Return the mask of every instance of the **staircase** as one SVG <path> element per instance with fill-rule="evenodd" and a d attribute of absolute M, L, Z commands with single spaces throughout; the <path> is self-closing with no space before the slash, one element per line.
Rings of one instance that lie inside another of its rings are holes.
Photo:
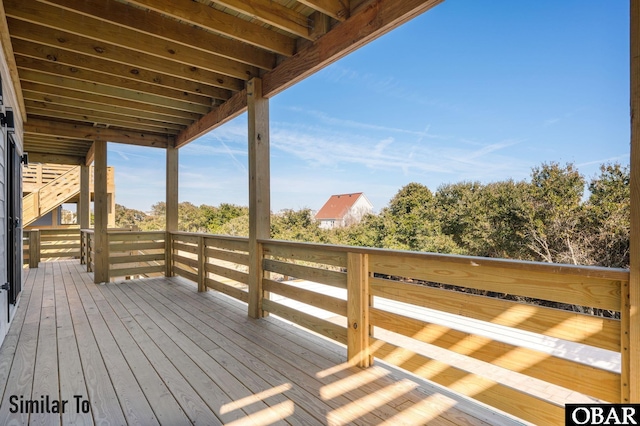
<path fill-rule="evenodd" d="M 23 168 L 23 227 L 27 227 L 41 217 L 54 210 L 64 203 L 78 203 L 80 191 L 80 166 L 49 164 L 30 164 Z M 115 227 L 115 192 L 114 171 L 113 167 L 107 167 L 107 190 L 111 204 L 109 211 L 109 223 Z M 91 195 L 93 195 L 94 177 L 94 168 L 90 167 L 89 186 Z"/>
<path fill-rule="evenodd" d="M 78 195 L 80 191 L 80 166 L 75 166 L 48 183 L 23 197 L 23 226 L 27 226 L 40 217 L 50 212 L 67 201 Z"/>

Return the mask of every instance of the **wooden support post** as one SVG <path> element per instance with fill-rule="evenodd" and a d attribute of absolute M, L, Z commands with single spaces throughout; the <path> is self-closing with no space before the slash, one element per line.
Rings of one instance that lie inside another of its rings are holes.
<path fill-rule="evenodd" d="M 198 264 L 198 292 L 205 292 L 207 289 L 205 280 L 207 275 L 205 270 L 206 266 L 205 243 L 204 235 L 199 235 L 198 240 L 198 252 L 197 256 Z"/>
<path fill-rule="evenodd" d="M 174 275 L 173 270 L 173 260 L 172 237 L 172 233 L 178 231 L 178 181 L 179 153 L 177 148 L 167 146 L 166 153 L 166 223 L 165 227 L 166 231 L 165 244 L 165 276 L 170 277 Z"/>
<path fill-rule="evenodd" d="M 347 262 L 347 318 L 348 322 L 347 335 L 347 359 L 350 364 L 360 367 L 369 367 L 373 362 L 369 348 L 369 337 L 370 332 L 369 321 L 369 308 L 370 304 L 368 272 L 368 255 L 357 253 L 348 253 Z"/>
<path fill-rule="evenodd" d="M 107 185 L 107 141 L 94 141 L 94 148 L 95 155 L 94 160 L 95 164 L 94 175 L 94 215 L 95 227 L 94 242 L 95 246 L 94 271 L 94 283 L 108 282 L 110 280 L 109 271 L 109 246 L 107 229 L 108 225 L 108 208 Z"/>
<path fill-rule="evenodd" d="M 40 260 L 40 234 L 39 230 L 30 230 L 29 240 L 29 268 L 38 268 Z"/>
<path fill-rule="evenodd" d="M 622 403 L 640 403 L 640 234 L 640 0 L 630 0 L 630 62 L 631 70 L 630 74 L 631 124 L 630 191 L 631 216 L 630 229 L 630 280 L 628 290 L 623 292 L 622 333 Z"/>
<path fill-rule="evenodd" d="M 253 318 L 263 317 L 262 300 L 264 295 L 262 284 L 264 273 L 262 264 L 263 256 L 262 246 L 257 240 L 270 238 L 270 164 L 269 103 L 268 99 L 262 96 L 262 80 L 258 78 L 253 78 L 247 84 L 248 128 L 249 174 L 249 300 L 248 315 Z"/>
<path fill-rule="evenodd" d="M 80 166 L 80 190 L 78 208 L 78 214 L 79 224 L 81 229 L 89 229 L 90 225 L 90 204 L 91 200 L 90 185 L 90 166 Z"/>

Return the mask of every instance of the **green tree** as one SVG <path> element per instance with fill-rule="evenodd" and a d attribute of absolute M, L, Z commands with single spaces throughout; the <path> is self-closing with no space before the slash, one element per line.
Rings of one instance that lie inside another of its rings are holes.
<path fill-rule="evenodd" d="M 617 163 L 615 164 L 600 165 L 600 175 L 592 179 L 589 185 L 590 196 L 586 204 L 586 216 L 584 230 L 590 237 L 591 264 L 612 267 L 629 267 L 630 197 L 630 188 L 629 184 L 630 176 L 629 166 L 624 167 Z"/>
<path fill-rule="evenodd" d="M 585 264 L 588 259 L 588 252 L 585 248 L 585 234 L 580 232 L 580 227 L 584 219 L 584 209 L 581 201 L 585 185 L 585 179 L 570 162 L 563 167 L 556 163 L 544 164 L 533 169 L 528 197 L 529 210 L 530 214 L 527 227 L 527 235 L 528 245 L 539 261 L 579 264 Z"/>

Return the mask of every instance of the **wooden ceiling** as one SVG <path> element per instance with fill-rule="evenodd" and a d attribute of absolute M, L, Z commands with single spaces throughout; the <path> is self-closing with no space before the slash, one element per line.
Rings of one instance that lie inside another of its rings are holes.
<path fill-rule="evenodd" d="M 15 62 L 11 65 L 20 77 L 14 84 L 24 111 L 24 149 L 32 159 L 75 164 L 91 160 L 91 144 L 96 140 L 161 147 L 182 146 L 246 110 L 246 82 L 257 76 L 263 79 L 264 96 L 272 96 L 368 42 L 432 7 L 442 0 L 83 0 L 2 0 L 7 21 L 3 25 L 3 42 L 9 38 Z"/>

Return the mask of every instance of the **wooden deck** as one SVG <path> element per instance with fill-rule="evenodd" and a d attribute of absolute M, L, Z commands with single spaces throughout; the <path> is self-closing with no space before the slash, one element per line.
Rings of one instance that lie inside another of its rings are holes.
<path fill-rule="evenodd" d="M 272 317 L 256 321 L 247 317 L 245 305 L 214 292 L 197 293 L 194 284 L 181 278 L 136 280 L 100 285 L 92 284 L 93 278 L 75 261 L 40 263 L 40 268 L 29 270 L 17 313 L 0 351 L 0 424 L 48 424 L 181 425 L 250 424 L 254 425 L 387 424 L 517 424 L 513 420 L 439 387 L 434 386 L 380 363 L 366 370 L 346 366 L 346 348 Z M 52 409 L 54 401 L 67 401 L 64 413 L 11 413 L 26 400 L 47 401 Z"/>

